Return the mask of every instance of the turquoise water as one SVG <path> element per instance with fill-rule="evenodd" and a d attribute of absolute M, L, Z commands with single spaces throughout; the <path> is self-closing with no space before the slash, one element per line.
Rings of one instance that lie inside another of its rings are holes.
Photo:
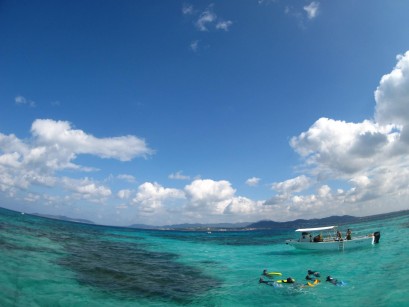
<path fill-rule="evenodd" d="M 0 306 L 214 306 L 302 306 L 404 306 L 409 304 L 409 267 L 407 263 L 409 242 L 409 214 L 376 221 L 348 225 L 355 234 L 365 234 L 375 231 L 382 231 L 380 244 L 352 251 L 334 252 L 308 252 L 298 251 L 283 243 L 285 239 L 294 238 L 294 230 L 237 232 L 212 232 L 148 231 L 78 224 L 41 218 L 0 209 Z M 264 268 L 283 273 L 283 277 L 292 276 L 298 284 L 276 287 L 257 283 Z M 320 271 L 322 282 L 314 287 L 304 287 L 307 269 Z M 345 286 L 335 286 L 324 281 L 327 274 L 345 282 Z"/>

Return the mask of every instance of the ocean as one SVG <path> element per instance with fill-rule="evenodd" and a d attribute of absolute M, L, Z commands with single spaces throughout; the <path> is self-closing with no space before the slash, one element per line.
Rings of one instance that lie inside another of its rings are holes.
<path fill-rule="evenodd" d="M 0 208 L 0 306 L 158 306 L 378 306 L 409 306 L 409 267 L 408 263 L 409 233 L 409 213 L 378 220 L 345 225 L 357 235 L 381 231 L 381 243 L 358 249 L 329 252 L 311 252 L 295 250 L 283 242 L 296 236 L 294 230 L 274 230 L 219 232 L 199 232 L 142 230 L 81 224 L 37 217 Z M 282 272 L 282 277 L 276 279 L 291 277 L 296 280 L 296 284 L 260 284 L 259 279 L 263 270 Z M 314 287 L 305 286 L 305 277 L 309 269 L 321 272 L 321 282 Z M 329 275 L 343 282 L 343 286 L 336 286 L 324 280 Z"/>

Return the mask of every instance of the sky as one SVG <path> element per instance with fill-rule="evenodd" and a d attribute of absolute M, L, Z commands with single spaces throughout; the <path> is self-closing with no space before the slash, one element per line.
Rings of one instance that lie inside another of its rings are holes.
<path fill-rule="evenodd" d="M 289 0 L 185 1 L 149 0 L 95 1 L 20 1 L 2 0 L 0 4 L 0 207 L 24 212 L 66 216 L 90 220 L 98 224 L 124 226 L 135 224 L 164 225 L 183 223 L 232 223 L 265 220 L 284 221 L 342 215 L 362 216 L 409 209 L 409 10 L 409 1 L 353 0 L 293 1 Z"/>

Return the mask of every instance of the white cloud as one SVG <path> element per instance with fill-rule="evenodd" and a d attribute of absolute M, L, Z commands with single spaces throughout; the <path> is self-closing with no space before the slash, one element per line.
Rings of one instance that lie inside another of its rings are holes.
<path fill-rule="evenodd" d="M 194 10 L 193 5 L 185 3 L 184 5 L 183 3 L 182 9 L 182 13 L 185 15 L 190 15 L 194 13 Z"/>
<path fill-rule="evenodd" d="M 155 217 L 156 224 L 159 219 L 162 225 L 166 224 L 183 223 L 188 222 L 192 223 L 197 222 L 201 223 L 216 222 L 230 222 L 259 220 L 264 217 L 265 212 L 271 209 L 263 205 L 263 201 L 254 201 L 245 197 L 235 195 L 235 191 L 229 182 L 224 180 L 216 181 L 209 179 L 196 179 L 189 184 L 182 190 L 163 187 L 157 183 L 146 182 L 139 187 L 135 197 L 131 201 L 140 217 L 143 217 L 140 222 L 145 222 Z"/>
<path fill-rule="evenodd" d="M 308 5 L 303 7 L 304 10 L 306 11 L 308 19 L 313 19 L 318 16 L 319 10 L 319 3 L 314 1 Z"/>
<path fill-rule="evenodd" d="M 207 26 L 215 21 L 217 17 L 215 13 L 213 11 L 213 6 L 209 6 L 206 10 L 201 13 L 197 21 L 196 22 L 196 27 L 201 31 L 208 31 L 208 30 Z"/>
<path fill-rule="evenodd" d="M 39 196 L 41 195 L 30 193 L 28 193 L 24 199 L 25 201 L 30 202 L 35 202 L 39 201 L 41 197 Z"/>
<path fill-rule="evenodd" d="M 100 203 L 111 197 L 111 188 L 100 184 L 94 180 L 86 178 L 72 178 L 59 176 L 57 171 L 72 170 L 89 170 L 89 167 L 81 167 L 73 163 L 79 154 L 89 154 L 107 158 L 108 157 L 125 161 L 137 156 L 143 156 L 152 152 L 141 139 L 131 136 L 99 139 L 80 130 L 74 130 L 68 122 L 48 120 L 35 120 L 31 130 L 33 137 L 25 140 L 20 140 L 14 134 L 8 135 L 0 134 L 0 190 L 8 195 L 23 199 L 33 199 L 33 197 L 24 196 L 37 186 L 54 188 L 50 193 L 59 193 L 64 196 L 67 202 L 81 199 Z M 56 201 L 59 198 L 46 193 L 40 194 L 45 202 Z M 117 177 L 131 181 L 135 179 L 130 175 L 120 175 Z"/>
<path fill-rule="evenodd" d="M 190 49 L 194 52 L 197 52 L 199 47 L 199 41 L 197 40 L 193 40 L 195 41 L 192 41 L 190 45 Z"/>
<path fill-rule="evenodd" d="M 324 198 L 330 195 L 331 193 L 331 189 L 328 185 L 324 185 L 320 187 L 317 192 L 318 196 L 321 196 L 319 197 Z"/>
<path fill-rule="evenodd" d="M 178 171 L 178 172 L 170 174 L 168 177 L 169 179 L 182 180 L 189 180 L 190 178 L 191 177 L 181 174 L 183 173 L 182 171 Z"/>
<path fill-rule="evenodd" d="M 370 184 L 371 180 L 366 176 L 365 175 L 361 175 L 350 179 L 351 183 L 359 187 L 366 187 Z"/>
<path fill-rule="evenodd" d="M 290 144 L 294 149 L 304 160 L 304 171 L 322 185 L 315 194 L 294 196 L 287 194 L 276 196 L 266 202 L 272 206 L 288 204 L 289 212 L 304 212 L 304 208 L 311 208 L 316 216 L 324 216 L 329 213 L 355 213 L 360 215 L 408 208 L 407 203 L 409 199 L 409 170 L 409 127 L 408 123 L 409 113 L 409 51 L 404 54 L 397 57 L 397 63 L 392 72 L 383 76 L 375 92 L 376 106 L 374 120 L 364 120 L 358 123 L 350 123 L 343 121 L 325 118 L 319 119 L 305 132 L 296 137 L 292 138 Z M 325 182 L 340 182 L 350 186 L 346 190 L 342 187 L 335 187 L 336 193 L 331 192 L 331 188 Z M 274 186 L 281 188 L 280 192 L 286 191 L 297 185 L 285 181 Z"/>
<path fill-rule="evenodd" d="M 313 173 L 322 178 L 339 176 L 353 174 L 373 166 L 376 161 L 380 162 L 389 155 L 398 139 L 398 134 L 395 126 L 391 125 L 382 126 L 374 122 L 365 120 L 361 123 L 349 123 L 325 118 L 321 118 L 314 123 L 307 132 L 304 132 L 297 137 L 292 138 L 290 143 L 294 150 L 304 157 L 308 166 L 313 167 Z"/>
<path fill-rule="evenodd" d="M 90 183 L 82 186 L 78 186 L 74 189 L 78 192 L 82 194 L 98 196 L 105 197 L 109 196 L 112 194 L 110 189 L 103 186 L 98 186 L 94 183 Z"/>
<path fill-rule="evenodd" d="M 186 210 L 189 211 L 194 212 L 193 216 L 200 217 L 204 214 L 222 214 L 226 206 L 229 204 L 235 193 L 235 188 L 234 190 L 229 182 L 224 180 L 216 181 L 209 179 L 197 179 L 185 187 L 185 191 L 188 201 L 186 204 Z"/>
<path fill-rule="evenodd" d="M 224 20 L 220 18 L 215 14 L 213 9 L 214 5 L 210 4 L 204 11 L 202 11 L 195 22 L 195 26 L 199 31 L 206 32 L 211 28 L 218 30 L 229 31 L 230 27 L 232 26 L 233 22 L 229 20 Z M 197 48 L 198 41 L 191 42 L 191 49 L 195 51 Z M 191 9 L 186 8 L 186 10 L 189 14 L 193 14 L 194 12 L 193 8 Z M 183 12 L 185 9 L 182 8 Z"/>
<path fill-rule="evenodd" d="M 21 156 L 18 152 L 15 152 L 11 153 L 6 153 L 0 156 L 0 165 L 7 166 L 5 167 L 18 168 L 21 164 L 20 160 L 19 162 Z"/>
<path fill-rule="evenodd" d="M 77 179 L 64 177 L 59 180 L 59 184 L 65 189 L 75 193 L 67 198 L 70 199 L 82 199 L 97 203 L 101 203 L 112 194 L 111 189 L 105 186 L 98 184 L 92 180 L 87 178 L 81 179 Z"/>
<path fill-rule="evenodd" d="M 18 105 L 27 105 L 31 107 L 35 107 L 36 105 L 37 104 L 33 101 L 25 98 L 26 97 L 20 96 L 16 96 L 15 99 L 15 104 Z"/>
<path fill-rule="evenodd" d="M 36 139 L 37 143 L 47 146 L 51 148 L 55 146 L 65 150 L 71 159 L 77 154 L 90 154 L 98 156 L 102 158 L 112 158 L 127 162 L 137 156 L 144 156 L 154 153 L 147 146 L 145 141 L 134 136 L 126 136 L 107 138 L 97 138 L 80 130 L 72 129 L 71 124 L 65 121 L 56 121 L 48 119 L 36 119 L 32 125 L 31 132 Z"/>
<path fill-rule="evenodd" d="M 126 181 L 130 183 L 134 183 L 136 182 L 136 178 L 134 176 L 127 174 L 120 174 L 116 177 L 119 179 Z"/>
<path fill-rule="evenodd" d="M 144 213 L 154 213 L 162 208 L 165 203 L 171 200 L 184 198 L 184 193 L 179 190 L 170 188 L 166 188 L 156 183 L 145 182 L 145 183 L 139 186 L 136 196 L 132 199 L 132 203 L 137 206 L 138 210 Z"/>
<path fill-rule="evenodd" d="M 129 199 L 131 196 L 132 191 L 128 189 L 121 189 L 123 190 L 119 190 L 117 194 L 118 198 L 123 199 Z"/>
<path fill-rule="evenodd" d="M 376 107 L 375 118 L 379 124 L 384 124 L 407 125 L 409 121 L 409 50 L 403 55 L 399 55 L 397 58 L 397 63 L 392 72 L 383 76 L 375 92 Z"/>
<path fill-rule="evenodd" d="M 231 200 L 226 207 L 225 207 L 223 212 L 224 214 L 247 215 L 255 213 L 260 213 L 258 212 L 263 210 L 263 206 L 262 202 L 256 202 L 252 200 L 245 197 L 235 197 L 231 199 Z"/>
<path fill-rule="evenodd" d="M 219 21 L 216 25 L 216 29 L 227 31 L 229 31 L 229 29 L 233 23 L 232 21 Z"/>
<path fill-rule="evenodd" d="M 257 186 L 259 183 L 261 179 L 257 177 L 253 177 L 246 180 L 246 185 L 251 186 Z"/>
<path fill-rule="evenodd" d="M 308 188 L 311 184 L 311 179 L 305 176 L 306 175 L 301 175 L 301 176 L 281 182 L 275 183 L 272 185 L 272 188 L 282 194 L 290 194 L 296 192 L 300 192 Z"/>
<path fill-rule="evenodd" d="M 229 198 L 233 196 L 235 192 L 231 185 L 228 181 L 223 180 L 219 181 L 215 181 L 210 179 L 196 179 L 189 185 L 185 187 L 186 192 L 189 198 L 194 202 L 221 201 Z"/>

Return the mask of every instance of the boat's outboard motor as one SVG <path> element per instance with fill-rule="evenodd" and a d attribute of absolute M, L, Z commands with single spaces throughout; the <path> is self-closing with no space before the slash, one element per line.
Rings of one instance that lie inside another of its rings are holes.
<path fill-rule="evenodd" d="M 375 232 L 374 231 L 373 238 L 373 244 L 378 244 L 381 236 L 379 231 Z"/>

